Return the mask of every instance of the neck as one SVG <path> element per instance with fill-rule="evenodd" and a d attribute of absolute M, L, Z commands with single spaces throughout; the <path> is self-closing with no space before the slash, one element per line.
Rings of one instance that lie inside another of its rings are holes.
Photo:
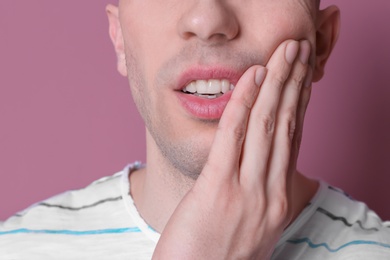
<path fill-rule="evenodd" d="M 196 181 L 188 177 L 179 172 L 176 168 L 172 166 L 160 152 L 156 146 L 155 142 L 147 131 L 146 139 L 147 149 L 147 160 L 145 168 L 135 171 L 130 176 L 131 194 L 138 210 L 143 219 L 155 230 L 161 233 L 173 212 L 182 199 L 193 186 Z"/>
<path fill-rule="evenodd" d="M 136 171 L 130 175 L 131 193 L 135 204 L 140 214 L 149 225 L 160 234 L 179 203 L 189 190 L 193 187 L 195 180 L 185 176 L 181 173 L 168 162 L 166 160 L 155 146 L 153 139 L 147 133 L 147 167 Z M 318 188 L 318 183 L 308 178 L 296 171 L 293 175 L 292 192 L 293 196 L 292 201 L 292 205 L 293 217 L 290 223 L 296 219 L 300 213 L 315 194 Z"/>

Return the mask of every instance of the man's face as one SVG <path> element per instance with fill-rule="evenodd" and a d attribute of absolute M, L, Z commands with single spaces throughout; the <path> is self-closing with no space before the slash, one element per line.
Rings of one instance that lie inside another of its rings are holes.
<path fill-rule="evenodd" d="M 119 20 L 122 30 L 126 62 L 119 71 L 128 76 L 134 100 L 145 122 L 149 134 L 154 140 L 152 146 L 161 153 L 176 168 L 192 178 L 196 178 L 205 164 L 219 119 L 231 93 L 229 91 L 246 69 L 255 64 L 265 65 L 272 54 L 279 44 L 288 39 L 307 39 L 311 41 L 314 49 L 315 33 L 314 18 L 316 14 L 314 0 L 230 0 L 224 1 L 210 0 L 206 1 L 192 0 L 119 0 Z M 216 90 L 216 95 L 208 93 L 215 90 L 206 90 L 205 84 Z M 197 90 L 198 94 L 185 93 Z"/>

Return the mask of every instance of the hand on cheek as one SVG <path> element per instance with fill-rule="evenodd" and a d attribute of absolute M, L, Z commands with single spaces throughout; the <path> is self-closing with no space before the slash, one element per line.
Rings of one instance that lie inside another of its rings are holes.
<path fill-rule="evenodd" d="M 250 258 L 267 259 L 271 256 L 275 246 L 285 228 L 291 220 L 291 181 L 296 164 L 304 115 L 310 95 L 310 88 L 304 88 L 306 78 L 310 78 L 310 70 L 308 64 L 310 46 L 307 41 L 298 42 L 290 40 L 281 44 L 275 51 L 265 68 L 259 65 L 253 66 L 246 71 L 238 82 L 230 100 L 221 118 L 209 156 L 208 161 L 193 188 L 180 203 L 165 228 L 155 251 L 154 258 L 173 259 L 246 259 Z"/>

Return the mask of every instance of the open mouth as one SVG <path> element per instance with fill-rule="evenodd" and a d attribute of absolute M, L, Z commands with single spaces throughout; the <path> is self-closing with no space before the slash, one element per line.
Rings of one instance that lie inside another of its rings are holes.
<path fill-rule="evenodd" d="M 209 99 L 213 99 L 217 98 L 221 96 L 229 91 L 234 89 L 234 86 L 229 80 L 225 79 L 211 79 L 209 80 L 196 80 L 192 81 L 187 85 L 182 90 L 183 93 L 193 95 L 202 98 Z"/>

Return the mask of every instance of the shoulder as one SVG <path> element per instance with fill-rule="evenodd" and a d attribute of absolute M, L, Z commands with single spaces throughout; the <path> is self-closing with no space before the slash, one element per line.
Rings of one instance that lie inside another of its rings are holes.
<path fill-rule="evenodd" d="M 52 228 L 70 228 L 77 224 L 84 216 L 87 217 L 90 213 L 102 210 L 117 201 L 122 200 L 120 185 L 121 172 L 114 175 L 102 178 L 94 182 L 82 189 L 67 191 L 43 201 L 36 203 L 25 210 L 14 215 L 0 225 L 0 234 L 8 233 L 12 231 L 17 232 L 19 227 L 27 230 L 34 230 Z"/>
<path fill-rule="evenodd" d="M 335 226 L 339 228 L 334 231 L 340 234 L 340 232 L 352 233 L 356 236 L 362 236 L 366 237 L 372 235 L 389 235 L 390 227 L 390 222 L 384 221 L 363 202 L 354 199 L 342 190 L 326 184 L 323 184 L 326 190 L 324 193 L 324 198 L 316 207 L 316 211 L 317 215 L 314 219 L 318 221 L 324 220 L 330 227 Z"/>
<path fill-rule="evenodd" d="M 365 203 L 355 200 L 341 190 L 332 186 L 322 183 L 320 190 L 300 218 L 304 219 L 303 224 L 290 233 L 283 246 L 284 250 L 293 251 L 302 256 L 295 259 L 311 259 L 321 256 L 321 259 L 390 259 L 390 223 L 383 221 L 376 213 L 369 209 Z"/>
<path fill-rule="evenodd" d="M 363 202 L 354 199 L 340 189 L 328 185 L 328 190 L 327 197 L 317 209 L 318 214 L 326 219 L 326 226 L 329 228 L 323 231 L 328 237 L 330 245 L 328 249 L 334 252 L 339 252 L 343 259 L 390 259 L 390 222 L 384 221 Z"/>
<path fill-rule="evenodd" d="M 49 199 L 38 203 L 12 217 L 0 224 L 0 259 L 10 259 L 33 258 L 38 255 L 40 259 L 44 258 L 57 259 L 100 259 L 110 255 L 112 259 L 121 259 L 125 256 L 131 259 L 150 259 L 155 243 L 144 236 L 140 229 L 130 216 L 126 207 L 124 198 L 129 195 L 128 174 L 131 168 L 126 166 L 125 170 L 111 176 L 100 179 L 82 189 L 65 192 Z"/>

